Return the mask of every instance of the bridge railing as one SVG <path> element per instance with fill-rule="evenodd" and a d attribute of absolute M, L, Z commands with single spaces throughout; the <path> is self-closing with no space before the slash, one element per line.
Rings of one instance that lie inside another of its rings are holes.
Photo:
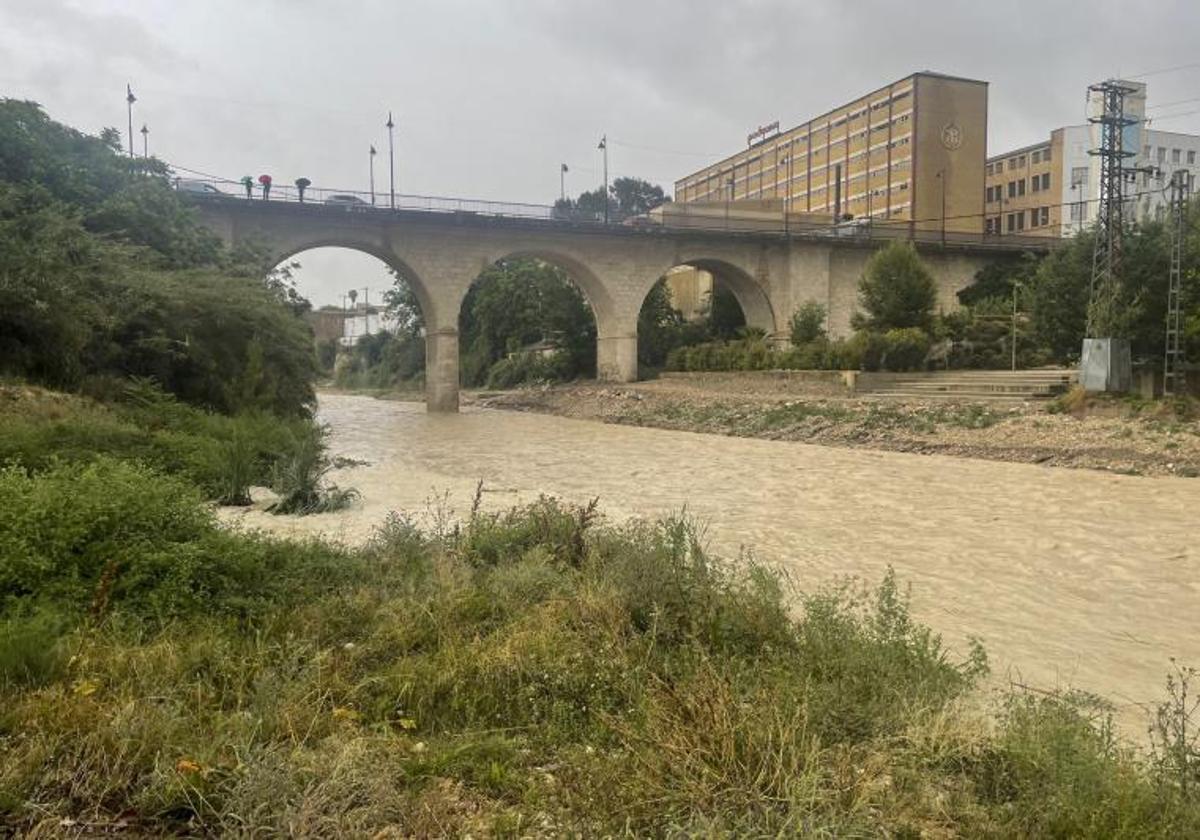
<path fill-rule="evenodd" d="M 831 239 L 852 242 L 903 240 L 934 244 L 982 246 L 1008 250 L 1016 248 L 1046 249 L 1062 239 L 1055 235 L 1007 235 L 941 230 L 937 220 L 913 221 L 861 220 L 834 226 L 779 216 L 752 218 L 735 212 L 707 214 L 670 213 L 666 221 L 643 215 L 625 217 L 611 213 L 607 225 L 650 231 L 692 230 L 696 232 L 781 235 Z M 344 190 L 309 186 L 302 194 L 294 184 L 273 183 L 266 200 L 319 207 L 332 211 L 359 214 L 387 214 L 393 212 L 459 214 L 565 223 L 604 230 L 606 223 L 601 213 L 531 203 L 509 202 L 397 193 L 393 198 L 389 192 Z M 262 186 L 255 182 L 248 193 L 242 182 L 210 178 L 176 178 L 176 188 L 196 199 L 219 201 L 264 201 Z"/>

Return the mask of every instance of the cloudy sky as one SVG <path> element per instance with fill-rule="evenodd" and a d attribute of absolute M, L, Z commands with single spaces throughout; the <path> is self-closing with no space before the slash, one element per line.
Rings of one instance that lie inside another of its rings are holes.
<path fill-rule="evenodd" d="M 1137 76 L 1148 84 L 1152 128 L 1200 134 L 1200 3 L 1190 0 L 1144 2 L 1009 0 L 1004 3 L 858 0 L 346 0 L 0 0 L 0 95 L 37 100 L 56 118 L 89 132 L 126 124 L 125 83 L 136 93 L 135 128 L 148 125 L 151 153 L 179 166 L 231 178 L 268 172 L 283 183 L 305 175 L 316 185 L 366 190 L 370 143 L 381 149 L 376 178 L 386 183 L 387 110 L 396 117 L 398 190 L 410 193 L 549 203 L 559 194 L 559 163 L 569 164 L 568 192 L 590 189 L 601 181 L 598 137 L 610 136 L 610 176 L 635 175 L 664 184 L 740 147 L 749 129 L 777 119 L 788 126 L 913 71 L 926 69 L 990 81 L 989 150 L 1037 142 L 1054 127 L 1082 121 L 1086 84 L 1112 75 Z M 386 284 L 374 261 L 312 251 L 302 256 L 302 289 L 317 303 L 337 302 L 344 288 Z"/>

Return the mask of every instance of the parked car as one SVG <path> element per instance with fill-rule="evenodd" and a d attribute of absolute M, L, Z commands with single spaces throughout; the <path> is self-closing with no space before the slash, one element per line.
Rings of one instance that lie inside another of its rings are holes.
<path fill-rule="evenodd" d="M 333 194 L 328 196 L 324 200 L 324 204 L 332 206 L 340 206 L 349 209 L 365 209 L 371 207 L 368 203 L 356 195 L 350 194 Z"/>
<path fill-rule="evenodd" d="M 175 179 L 175 188 L 177 191 L 196 195 L 211 196 L 222 196 L 226 194 L 211 183 L 204 181 L 184 179 Z"/>

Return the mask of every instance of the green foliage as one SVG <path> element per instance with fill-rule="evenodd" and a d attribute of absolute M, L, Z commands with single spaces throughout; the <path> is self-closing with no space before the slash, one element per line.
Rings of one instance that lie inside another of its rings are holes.
<path fill-rule="evenodd" d="M 337 568 L 343 559 L 338 551 L 323 546 L 294 544 L 286 548 L 268 540 L 235 534 L 220 528 L 193 485 L 181 479 L 165 476 L 142 466 L 101 457 L 88 464 L 58 466 L 34 475 L 13 466 L 0 470 L 0 616 L 20 616 L 50 606 L 60 615 L 96 621 L 115 611 L 159 623 L 199 611 L 247 616 L 269 600 L 280 599 L 294 603 L 345 575 Z M 292 572 L 303 569 L 308 581 L 293 579 Z"/>
<path fill-rule="evenodd" d="M 8 615 L 0 619 L 0 688 L 18 686 L 36 688 L 52 682 L 60 677 L 65 670 L 68 659 L 64 637 L 70 624 L 60 613 L 50 608 L 41 607 L 28 610 L 7 610 Z"/>
<path fill-rule="evenodd" d="M 915 327 L 928 331 L 932 328 L 934 311 L 937 300 L 937 289 L 934 279 L 920 258 L 912 243 L 895 241 L 876 252 L 869 260 L 859 284 L 860 303 L 866 315 L 856 315 L 855 329 L 871 329 L 883 332 L 891 329 Z"/>
<path fill-rule="evenodd" d="M 208 412 L 186 405 L 148 383 L 136 383 L 119 387 L 106 404 L 18 387 L 0 388 L 0 464 L 13 463 L 30 470 L 43 470 L 57 463 L 88 463 L 101 456 L 140 463 L 180 476 L 197 486 L 206 498 L 225 499 L 238 496 L 236 490 L 250 484 L 267 484 L 273 463 L 288 453 L 309 422 L 301 419 L 285 420 L 256 411 L 231 417 Z"/>
<path fill-rule="evenodd" d="M 430 534 L 395 516 L 357 552 L 220 531 L 177 483 L 115 464 L 30 475 L 0 472 L 6 558 L 32 552 L 40 559 L 31 587 L 4 602 L 4 621 L 28 617 L 22 636 L 74 655 L 0 685 L 7 752 L 0 774 L 0 821 L 16 835 L 54 832 L 70 819 L 147 834 L 230 833 L 371 836 L 386 830 L 413 836 L 524 833 L 591 836 L 922 836 L 1185 837 L 1200 831 L 1200 802 L 1112 741 L 1111 730 L 1082 697 L 1012 695 L 1000 717 L 986 720 L 970 693 L 986 669 L 986 657 L 974 643 L 959 657 L 910 615 L 907 595 L 890 572 L 873 588 L 851 580 L 813 588 L 798 600 L 782 573 L 748 558 L 729 563 L 706 552 L 694 526 L 683 518 L 610 527 L 594 511 L 544 499 L 512 511 L 474 512 L 462 524 Z M 35 605 L 54 599 L 87 633 L 36 617 Z M 118 515 L 149 498 L 151 521 L 140 524 Z"/>
<path fill-rule="evenodd" d="M 506 389 L 525 384 L 564 381 L 570 379 L 572 374 L 571 360 L 568 354 L 560 351 L 547 355 L 530 352 L 515 353 L 493 364 L 489 370 L 485 386 L 490 389 Z"/>
<path fill-rule="evenodd" d="M 618 221 L 624 218 L 641 214 L 670 200 L 661 187 L 639 178 L 621 176 L 615 179 L 609 186 L 607 201 L 610 221 Z M 593 190 L 584 192 L 574 199 L 557 199 L 554 205 L 557 210 L 603 219 L 606 200 L 602 186 Z"/>
<path fill-rule="evenodd" d="M 791 343 L 798 347 L 822 340 L 827 337 L 825 322 L 827 313 L 825 306 L 810 299 L 800 306 L 792 316 L 789 326 Z"/>
<path fill-rule="evenodd" d="M 272 470 L 271 487 L 280 497 L 267 509 L 273 513 L 304 515 L 337 511 L 346 508 L 360 496 L 354 488 L 340 488 L 325 479 L 335 466 L 328 455 L 325 440 L 327 431 L 324 427 L 310 426 L 300 435 L 288 455 L 276 461 Z"/>
<path fill-rule="evenodd" d="M 561 368 L 568 378 L 576 376 L 595 376 L 596 323 L 586 300 L 561 269 L 536 259 L 503 260 L 484 272 L 470 289 L 463 303 L 459 321 L 460 345 L 463 349 L 460 378 L 466 386 L 480 386 L 486 383 L 492 367 L 512 353 L 537 342 L 553 341 L 566 359 Z"/>
<path fill-rule="evenodd" d="M 316 368 L 309 329 L 296 315 L 305 306 L 288 283 L 287 274 L 268 275 L 249 252 L 238 257 L 222 253 L 215 237 L 197 224 L 168 182 L 166 170 L 158 161 L 131 163 L 103 139 L 88 137 L 51 120 L 34 104 L 0 99 L 0 373 L 73 389 L 95 377 L 150 376 L 184 400 L 226 413 L 258 407 L 284 414 L 303 414 L 311 408 Z"/>
<path fill-rule="evenodd" d="M 925 331 L 915 328 L 889 330 L 883 334 L 883 351 L 880 363 L 885 370 L 894 371 L 910 371 L 923 369 L 930 349 L 930 339 Z"/>

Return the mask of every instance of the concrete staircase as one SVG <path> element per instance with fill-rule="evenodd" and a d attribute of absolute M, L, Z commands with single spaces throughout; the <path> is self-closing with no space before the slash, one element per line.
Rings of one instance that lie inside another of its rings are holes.
<path fill-rule="evenodd" d="M 1064 369 L 1037 369 L 1012 371 L 944 371 L 906 374 L 860 374 L 855 389 L 865 398 L 916 402 L 931 401 L 1011 403 L 1050 399 L 1067 391 L 1076 383 L 1077 371 Z"/>

